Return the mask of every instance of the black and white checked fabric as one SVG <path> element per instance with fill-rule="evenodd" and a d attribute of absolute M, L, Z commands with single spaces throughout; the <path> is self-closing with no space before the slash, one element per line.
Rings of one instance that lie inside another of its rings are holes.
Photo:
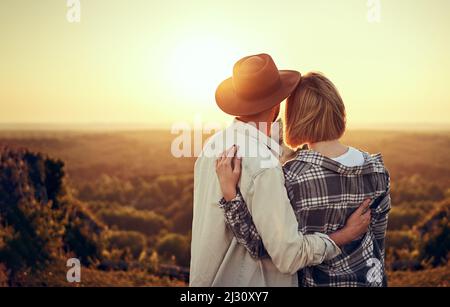
<path fill-rule="evenodd" d="M 305 268 L 299 272 L 299 284 L 306 287 L 319 286 L 383 286 L 387 284 L 384 268 L 384 256 L 385 252 L 384 241 L 387 225 L 387 217 L 391 206 L 390 197 L 390 179 L 380 154 L 372 155 L 364 152 L 365 163 L 361 166 L 347 167 L 312 150 L 301 150 L 295 158 L 284 165 L 285 182 L 290 200 L 299 224 L 299 231 L 305 234 L 311 234 L 317 232 L 330 234 L 343 227 L 347 219 L 351 214 L 365 199 L 369 198 L 373 200 L 370 207 L 372 211 L 372 218 L 369 230 L 364 236 L 341 248 L 342 254 L 317 266 Z M 237 198 L 227 203 L 222 199 L 220 203 L 224 210 L 226 222 L 233 232 L 239 243 L 243 244 L 253 257 L 266 257 L 267 253 L 264 248 L 262 239 L 259 235 L 243 198 L 239 193 Z"/>
<path fill-rule="evenodd" d="M 261 238 L 254 224 L 250 213 L 239 190 L 235 199 L 228 202 L 223 198 L 219 201 L 219 207 L 224 209 L 226 223 L 230 228 L 234 234 L 238 242 L 239 243 L 245 246 L 253 258 L 258 258 L 269 257 L 265 249 Z"/>

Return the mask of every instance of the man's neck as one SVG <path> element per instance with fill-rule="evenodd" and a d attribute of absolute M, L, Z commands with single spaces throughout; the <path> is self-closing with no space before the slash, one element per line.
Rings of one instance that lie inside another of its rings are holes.
<path fill-rule="evenodd" d="M 263 119 L 257 118 L 250 118 L 240 117 L 236 117 L 236 119 L 242 122 L 246 123 L 250 123 L 257 126 L 256 127 L 256 128 L 263 133 L 270 137 L 271 135 L 272 122 Z"/>

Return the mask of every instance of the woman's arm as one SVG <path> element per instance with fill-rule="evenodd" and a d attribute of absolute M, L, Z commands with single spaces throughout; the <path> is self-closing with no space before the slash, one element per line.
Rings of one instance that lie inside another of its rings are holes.
<path fill-rule="evenodd" d="M 223 195 L 223 198 L 219 201 L 219 205 L 224 211 L 225 222 L 233 233 L 238 242 L 244 246 L 252 257 L 257 258 L 261 258 L 268 255 L 264 247 L 261 237 L 258 232 L 245 202 L 237 187 L 240 178 L 241 170 L 241 159 L 236 156 L 237 151 L 237 147 L 233 146 L 219 157 L 216 162 L 216 170 Z"/>
<path fill-rule="evenodd" d="M 245 201 L 239 191 L 237 191 L 236 197 L 228 201 L 224 198 L 220 199 L 219 206 L 224 210 L 225 222 L 231 230 L 239 243 L 244 246 L 249 253 L 254 258 L 262 258 L 268 256 L 267 252 L 264 247 L 261 237 L 258 232 L 245 202 Z"/>
<path fill-rule="evenodd" d="M 257 258 L 267 257 L 268 254 L 264 247 L 262 239 L 257 230 L 244 199 L 238 190 L 235 193 L 236 197 L 228 201 L 224 198 L 220 199 L 219 206 L 224 209 L 225 222 L 230 228 L 239 243 L 245 247 L 252 257 Z M 348 219 L 345 226 L 341 229 L 334 232 L 329 235 L 330 239 L 334 241 L 337 246 L 341 247 L 349 243 L 366 232 L 371 219 L 371 211 L 369 210 L 370 200 L 365 200 L 360 206 Z"/>

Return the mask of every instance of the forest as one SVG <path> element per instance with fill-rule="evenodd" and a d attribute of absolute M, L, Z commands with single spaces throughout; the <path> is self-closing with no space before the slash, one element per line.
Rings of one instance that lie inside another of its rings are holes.
<path fill-rule="evenodd" d="M 188 278 L 192 213 L 193 173 L 194 158 L 175 158 L 170 153 L 171 140 L 175 137 L 168 131 L 134 131 L 112 132 L 90 131 L 1 131 L 0 137 L 0 286 L 75 286 L 67 283 L 65 261 L 73 255 L 81 260 L 83 267 L 81 284 L 74 285 L 118 286 L 145 285 L 156 286 L 185 285 Z M 392 210 L 389 216 L 386 259 L 390 286 L 448 286 L 450 279 L 449 253 L 450 249 L 450 132 L 426 132 L 366 131 L 348 131 L 344 138 L 345 143 L 373 153 L 381 152 L 392 177 Z"/>

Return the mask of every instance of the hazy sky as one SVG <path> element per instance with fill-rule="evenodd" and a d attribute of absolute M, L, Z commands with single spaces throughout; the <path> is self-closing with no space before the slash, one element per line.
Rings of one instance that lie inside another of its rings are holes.
<path fill-rule="evenodd" d="M 320 70 L 336 84 L 346 103 L 350 125 L 421 122 L 450 124 L 450 0 L 381 0 L 381 23 L 367 22 L 367 0 L 329 0 L 301 1 L 238 0 L 216 1 L 81 0 L 81 23 L 69 23 L 66 19 L 66 0 L 0 0 L 0 123 L 139 123 L 168 126 L 176 121 L 193 119 L 197 113 L 204 121 L 225 119 L 214 103 L 215 86 L 231 73 L 233 63 L 244 55 L 266 52 L 272 55 L 279 68 L 303 71 Z"/>

